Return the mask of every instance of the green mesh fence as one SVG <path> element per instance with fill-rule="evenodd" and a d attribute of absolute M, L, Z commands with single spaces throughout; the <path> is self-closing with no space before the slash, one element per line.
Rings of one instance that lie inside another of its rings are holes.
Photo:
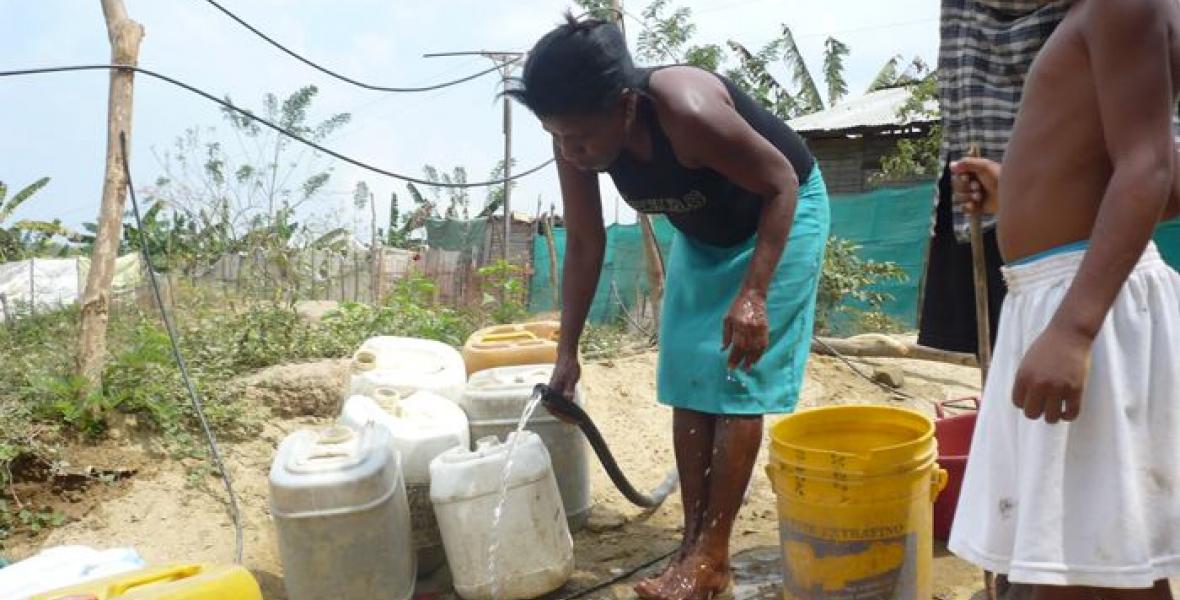
<path fill-rule="evenodd" d="M 917 321 L 919 290 L 929 242 L 935 186 L 930 184 L 881 190 L 858 195 L 834 196 L 831 201 L 832 220 L 831 235 L 848 240 L 860 246 L 859 255 L 865 260 L 896 263 L 906 274 L 906 281 L 881 283 L 875 290 L 889 294 L 891 298 L 882 308 L 885 313 L 906 327 L 915 327 Z M 841 330 L 840 323 L 832 323 L 837 330 Z"/>
<path fill-rule="evenodd" d="M 641 297 L 648 292 L 642 234 L 639 224 L 613 224 L 606 229 L 607 240 L 602 273 L 589 316 L 590 320 L 595 323 L 615 322 L 623 318 L 622 307 L 632 310 L 636 309 Z M 547 242 L 544 236 L 539 235 L 534 238 L 534 270 L 530 290 L 530 308 L 535 312 L 554 311 Z M 657 217 L 652 221 L 658 242 L 666 256 L 673 234 L 672 226 L 665 219 Z M 554 234 L 559 274 L 564 256 L 566 230 L 556 227 Z"/>
<path fill-rule="evenodd" d="M 880 285 L 877 289 L 893 297 L 883 308 L 886 313 L 907 327 L 916 327 L 919 293 L 929 240 L 934 192 L 933 183 L 846 196 L 834 196 L 831 201 L 832 235 L 861 245 L 860 254 L 866 260 L 897 263 L 905 272 L 908 280 Z M 615 225 L 607 227 L 607 246 L 603 270 L 590 313 L 590 320 L 598 324 L 622 319 L 621 305 L 633 310 L 648 289 L 642 244 L 642 236 L 639 225 Z M 553 311 L 548 252 L 544 236 L 537 235 L 534 241 L 534 271 L 530 291 L 530 308 L 535 312 Z M 1166 260 L 1180 270 L 1180 219 L 1161 225 L 1155 238 Z M 672 235 L 672 227 L 665 219 L 655 218 L 653 222 L 658 240 L 666 256 Z M 554 230 L 559 268 L 564 254 L 565 229 Z"/>

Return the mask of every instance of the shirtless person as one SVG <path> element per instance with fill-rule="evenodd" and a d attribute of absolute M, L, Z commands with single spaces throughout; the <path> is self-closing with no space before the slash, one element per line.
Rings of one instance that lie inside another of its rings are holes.
<path fill-rule="evenodd" d="M 1175 0 L 1076 0 L 1032 67 L 1000 177 L 994 162 L 966 161 L 954 165 L 958 200 L 973 210 L 999 209 L 998 233 L 1008 287 L 995 355 L 950 543 L 953 552 L 987 570 L 1007 574 L 1012 582 L 1034 584 L 1036 598 L 1171 598 L 1166 578 L 1180 575 L 1180 327 L 1180 275 L 1164 264 L 1150 238 L 1161 218 L 1180 211 L 1174 178 L 1176 151 L 1171 124 L 1180 77 L 1180 7 Z M 973 175 L 979 183 L 963 185 Z"/>

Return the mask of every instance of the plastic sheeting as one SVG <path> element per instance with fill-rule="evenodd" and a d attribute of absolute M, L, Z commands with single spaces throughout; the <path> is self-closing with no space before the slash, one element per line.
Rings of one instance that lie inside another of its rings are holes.
<path fill-rule="evenodd" d="M 119 548 L 102 551 L 83 546 L 61 546 L 44 550 L 32 557 L 0 569 L 0 598 L 7 600 L 21 600 L 36 595 L 106 577 L 141 569 L 146 565 L 139 554 L 132 548 Z"/>
<path fill-rule="evenodd" d="M 34 259 L 0 264 L 0 293 L 11 312 L 20 307 L 29 307 L 39 310 L 54 310 L 77 303 L 81 299 L 90 265 L 90 259 L 83 257 L 61 259 Z M 116 259 L 112 289 L 116 292 L 128 291 L 139 285 L 143 275 L 139 254 L 130 254 Z M 0 321 L 7 317 L 0 311 Z"/>

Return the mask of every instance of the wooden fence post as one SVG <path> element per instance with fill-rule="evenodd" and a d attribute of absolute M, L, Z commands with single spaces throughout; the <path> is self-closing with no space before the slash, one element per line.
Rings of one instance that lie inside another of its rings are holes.
<path fill-rule="evenodd" d="M 91 265 L 81 306 L 81 328 L 77 366 L 78 373 L 87 383 L 86 393 L 99 388 L 106 354 L 106 335 L 109 316 L 110 290 L 114 274 L 115 261 L 121 238 L 127 182 L 123 169 L 119 135 L 125 135 L 130 147 L 132 116 L 134 72 L 124 70 L 112 70 L 110 74 L 108 109 L 106 166 L 96 238 L 91 258 Z M 140 44 L 144 36 L 144 28 L 128 17 L 122 0 L 101 0 L 111 48 L 111 63 L 133 66 L 137 64 Z"/>
<path fill-rule="evenodd" d="M 557 255 L 555 243 L 555 236 L 553 230 L 553 220 L 552 211 L 545 216 L 544 227 L 549 259 L 549 274 L 552 293 L 553 311 L 561 311 L 560 285 L 557 263 Z"/>

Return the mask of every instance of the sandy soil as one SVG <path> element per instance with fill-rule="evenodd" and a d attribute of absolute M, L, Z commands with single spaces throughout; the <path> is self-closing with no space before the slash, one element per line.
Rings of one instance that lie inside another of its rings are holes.
<path fill-rule="evenodd" d="M 185 465 L 163 458 L 157 450 L 125 439 L 118 445 L 74 449 L 70 463 L 105 468 L 133 468 L 136 473 L 112 484 L 93 485 L 61 502 L 72 507 L 69 523 L 42 536 L 7 541 L 5 556 L 20 559 L 44 547 L 62 544 L 84 544 L 98 547 L 133 546 L 150 562 L 197 561 L 231 562 L 235 536 L 220 481 L 210 476 L 195 481 L 186 475 Z M 584 382 L 591 412 L 627 475 L 642 489 L 656 485 L 674 464 L 670 435 L 671 412 L 655 403 L 654 353 L 585 365 Z M 676 547 L 680 530 L 680 502 L 675 496 L 653 513 L 644 513 L 628 504 L 612 487 L 604 472 L 595 463 L 592 472 L 595 505 L 588 528 L 576 535 L 577 574 L 556 597 L 567 597 L 607 579 L 623 575 Z M 324 402 L 279 402 L 260 437 L 222 446 L 243 508 L 245 564 L 254 571 L 268 600 L 285 599 L 275 536 L 267 507 L 267 474 L 276 444 L 292 430 L 326 422 L 325 416 L 289 416 Z M 908 361 L 877 361 L 904 369 L 906 381 L 903 391 L 922 400 L 899 401 L 833 359 L 818 356 L 811 361 L 801 403 L 803 407 L 856 403 L 887 403 L 931 411 L 929 402 L 977 393 L 978 371 L 954 366 Z M 776 598 L 777 523 L 774 498 L 766 477 L 756 472 L 746 504 L 735 527 L 733 547 L 738 556 L 739 598 Z M 981 588 L 982 577 L 975 569 L 940 551 L 934 562 L 935 598 L 947 600 L 969 598 Z M 587 595 L 591 598 L 630 598 L 634 577 Z M 434 597 L 450 597 L 441 578 L 419 583 L 419 593 Z M 874 363 L 856 363 L 870 373 Z M 256 401 L 272 401 L 268 395 L 254 395 Z M 331 368 L 316 366 L 334 378 Z"/>

